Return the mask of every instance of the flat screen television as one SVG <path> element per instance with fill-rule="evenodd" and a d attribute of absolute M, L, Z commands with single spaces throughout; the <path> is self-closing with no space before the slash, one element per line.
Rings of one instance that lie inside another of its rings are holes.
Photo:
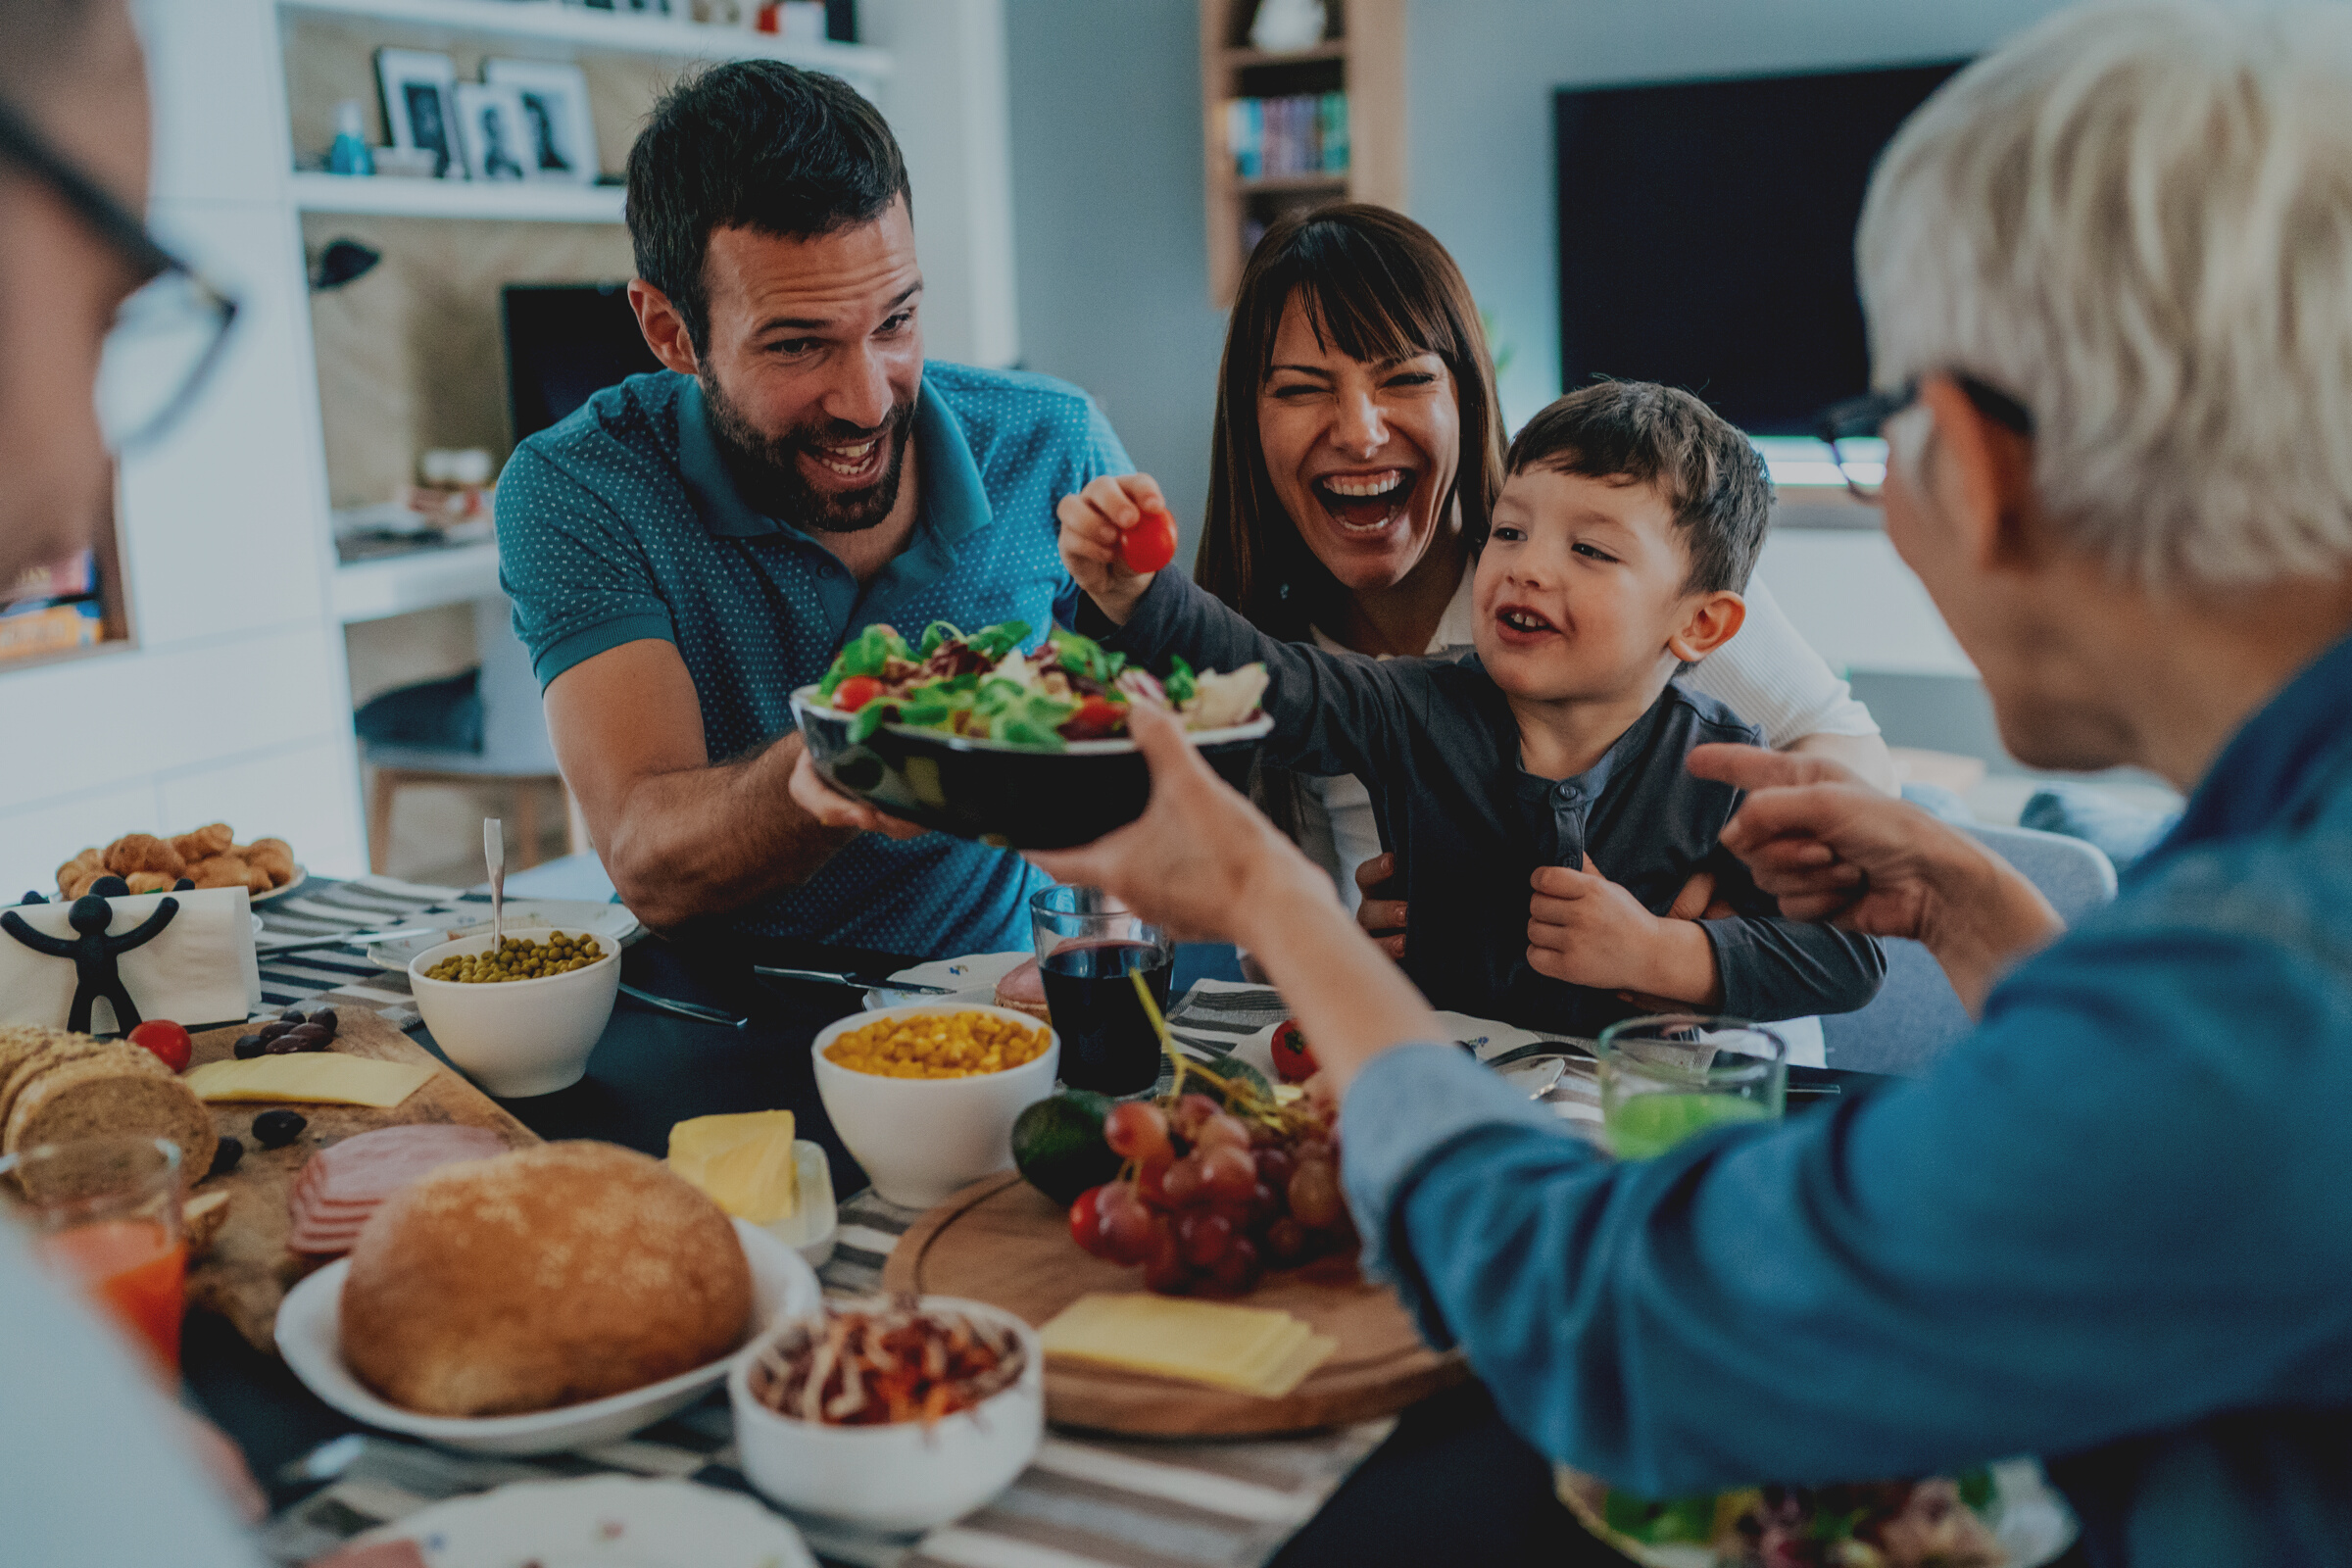
<path fill-rule="evenodd" d="M 636 373 L 662 368 L 644 341 L 623 283 L 510 284 L 503 289 L 502 315 L 508 361 L 511 413 L 515 443 L 563 419 L 597 392 Z"/>
<path fill-rule="evenodd" d="M 1852 241 L 1867 181 L 1877 158 L 1905 117 L 1966 62 L 1949 61 L 1896 69 L 1559 90 L 1554 97 L 1562 385 L 1572 389 L 1596 374 L 1653 380 L 1691 389 L 1751 435 L 1807 434 L 1821 407 L 1868 391 L 1867 346 L 1854 278 Z"/>

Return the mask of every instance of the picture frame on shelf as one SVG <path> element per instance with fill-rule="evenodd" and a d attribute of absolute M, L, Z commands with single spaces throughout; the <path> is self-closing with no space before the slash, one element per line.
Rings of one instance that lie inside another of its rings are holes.
<path fill-rule="evenodd" d="M 389 145 L 433 153 L 435 176 L 462 179 L 466 177 L 455 99 L 456 75 L 453 58 L 445 53 L 385 47 L 375 50 L 375 63 Z"/>
<path fill-rule="evenodd" d="M 578 66 L 541 60 L 493 58 L 483 61 L 482 74 L 486 83 L 515 88 L 522 118 L 524 159 L 535 179 L 564 183 L 593 184 L 601 172 L 585 74 Z"/>
<path fill-rule="evenodd" d="M 512 83 L 459 82 L 455 89 L 459 133 L 467 178 L 485 181 L 527 182 L 535 177 L 529 122 L 518 89 Z"/>

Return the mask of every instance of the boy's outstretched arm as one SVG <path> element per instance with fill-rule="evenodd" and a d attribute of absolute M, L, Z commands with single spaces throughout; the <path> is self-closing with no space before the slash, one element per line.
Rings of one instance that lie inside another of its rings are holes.
<path fill-rule="evenodd" d="M 1133 571 L 1120 559 L 1121 537 L 1150 512 L 1168 513 L 1166 501 L 1155 481 L 1148 474 L 1134 473 L 1099 477 L 1057 503 L 1059 555 L 1071 577 L 1112 624 L 1123 626 L 1157 573 Z"/>

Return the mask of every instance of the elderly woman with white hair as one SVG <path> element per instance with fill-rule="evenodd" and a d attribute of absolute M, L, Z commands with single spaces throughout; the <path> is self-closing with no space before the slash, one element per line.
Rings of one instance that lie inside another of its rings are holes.
<path fill-rule="evenodd" d="M 1753 1483 L 1932 1473 L 2023 1451 L 2042 1454 L 2079 1510 L 2093 1562 L 2194 1565 L 2350 1562 L 2352 1557 L 2352 7 L 2272 12 L 2132 4 L 2062 13 L 1955 77 L 1897 135 L 1875 177 L 1857 245 L 1881 395 L 1841 429 L 1886 428 L 1885 525 L 1982 671 L 2012 753 L 2042 767 L 2146 766 L 2193 794 L 2182 820 L 2106 908 L 2068 933 L 2030 884 L 1968 838 L 1802 758 L 1703 748 L 1691 767 L 1752 791 L 1724 837 L 1793 914 L 1926 942 L 1983 1022 L 1925 1077 L 1778 1125 L 1714 1129 L 1646 1161 L 1608 1162 L 1447 1044 L 1422 1001 L 1337 907 L 1322 878 L 1158 721 L 1141 721 L 1155 787 L 1146 818 L 1090 848 L 1037 858 L 1057 875 L 1104 885 L 1184 932 L 1247 943 L 1295 1004 L 1341 1100 L 1345 1177 L 1373 1267 L 1397 1285 L 1434 1337 L 1460 1343 L 1512 1425 L 1545 1454 L 1661 1498 Z"/>

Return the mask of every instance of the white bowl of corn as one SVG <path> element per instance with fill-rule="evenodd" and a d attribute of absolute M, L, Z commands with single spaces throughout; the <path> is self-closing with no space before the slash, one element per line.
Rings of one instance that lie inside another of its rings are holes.
<path fill-rule="evenodd" d="M 1058 1038 L 1051 1027 L 1012 1009 L 967 1003 L 948 1003 L 882 1009 L 852 1015 L 824 1027 L 812 1042 L 812 1064 L 820 1097 L 835 1130 L 884 1200 L 913 1208 L 929 1208 L 976 1179 L 1012 1167 L 1010 1128 L 1022 1109 L 1052 1093 L 1058 1064 Z"/>

